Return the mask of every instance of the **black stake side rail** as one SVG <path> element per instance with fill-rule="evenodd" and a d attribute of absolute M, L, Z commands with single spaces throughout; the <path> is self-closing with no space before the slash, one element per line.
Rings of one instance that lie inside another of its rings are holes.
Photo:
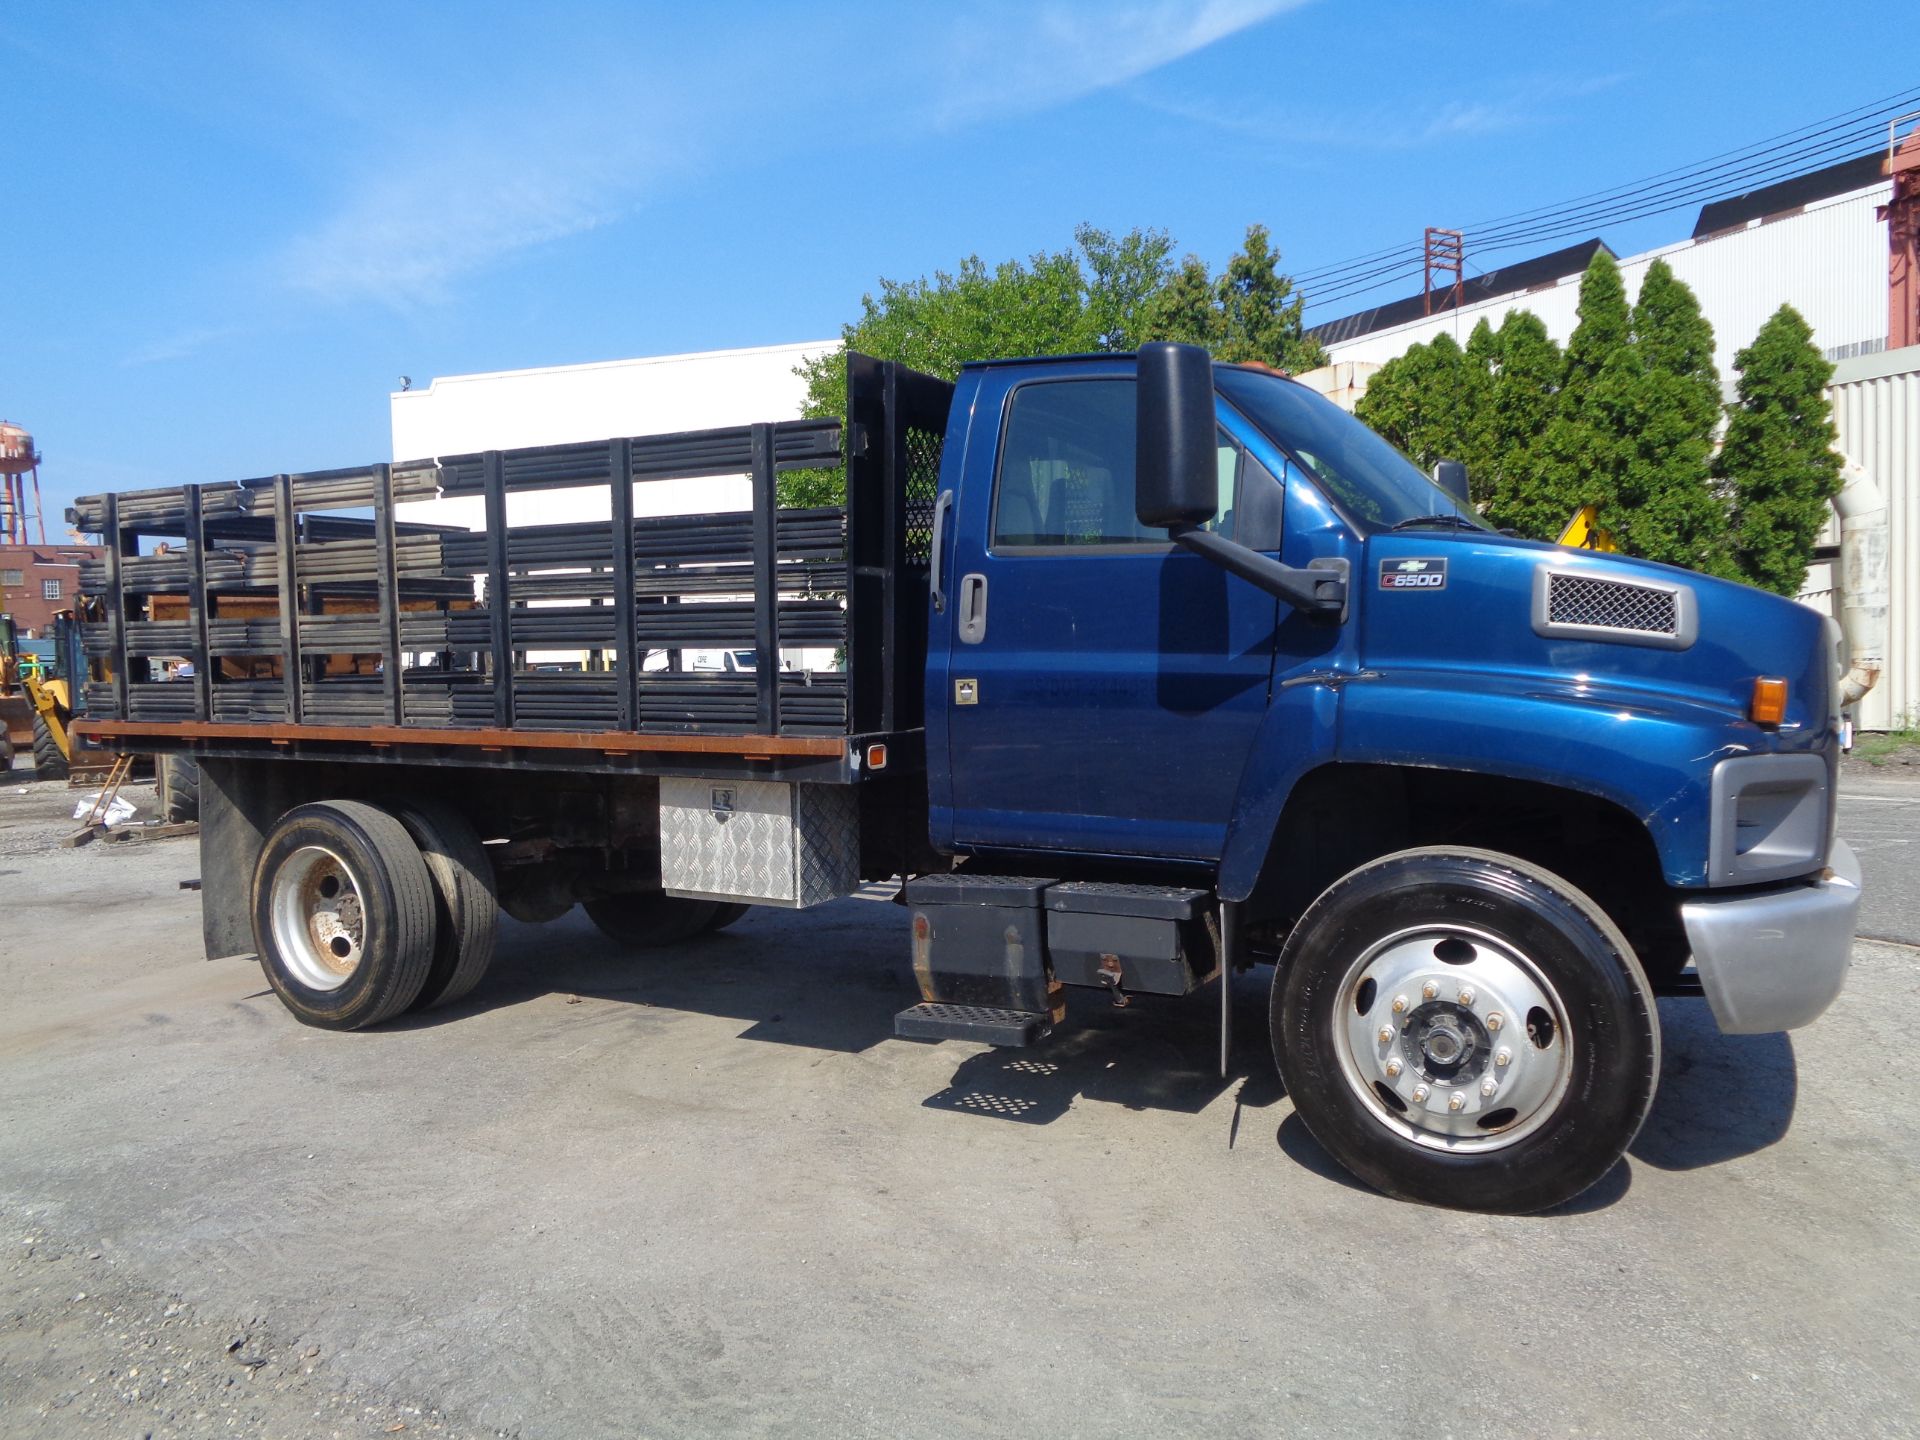
<path fill-rule="evenodd" d="M 69 518 L 108 537 L 106 558 L 84 580 L 108 601 L 82 636 L 98 678 L 86 688 L 91 732 L 129 746 L 160 724 L 186 740 L 209 726 L 309 731 L 314 727 L 426 732 L 708 736 L 727 749 L 728 737 L 837 736 L 836 756 L 852 738 L 900 736 L 919 728 L 927 517 L 931 513 L 949 385 L 893 365 L 849 357 L 855 455 L 847 465 L 848 508 L 781 510 L 776 489 L 782 472 L 840 465 L 843 429 L 836 421 L 800 421 L 511 451 L 80 499 Z M 633 482 L 744 474 L 751 482 L 751 509 L 709 516 L 634 516 Z M 748 651 L 777 658 L 781 645 L 844 649 L 845 671 L 693 673 L 678 668 L 686 650 Z M 608 521 L 507 526 L 507 497 L 514 492 L 607 485 Z M 477 495 L 489 522 L 483 532 L 398 521 L 396 506 L 437 495 Z M 539 668 L 528 660 L 534 651 L 586 652 L 588 669 Z M 164 655 L 193 661 L 193 682 L 164 681 L 155 661 Z"/>

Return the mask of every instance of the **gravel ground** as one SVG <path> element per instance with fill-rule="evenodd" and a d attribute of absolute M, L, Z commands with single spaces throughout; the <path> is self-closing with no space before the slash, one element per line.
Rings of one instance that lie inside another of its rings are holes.
<path fill-rule="evenodd" d="M 1822 1022 L 1790 1036 L 1720 1037 L 1698 1001 L 1662 1001 L 1666 1061 L 1654 1114 L 1626 1161 L 1572 1207 L 1530 1219 L 1465 1215 L 1395 1204 L 1355 1185 L 1330 1164 L 1293 1116 L 1264 1050 L 1264 974 L 1238 986 L 1235 1075 L 1214 1076 L 1211 996 L 1116 1010 L 1076 995 L 1071 1028 L 1024 1053 L 893 1041 L 890 1015 L 911 997 L 899 911 L 852 899 L 804 916 L 760 912 L 708 942 L 636 961 L 573 916 L 545 927 L 505 926 L 497 971 L 467 1004 L 376 1032 L 337 1036 L 293 1024 L 249 964 L 200 959 L 192 841 L 52 849 L 73 803 L 62 789 L 0 786 L 0 1247 L 0 1436 L 459 1434 L 549 1436 L 1425 1435 L 1900 1435 L 1914 1433 L 1920 1099 L 1886 1057 L 1889 1021 L 1920 1001 L 1915 949 L 1863 942 L 1847 990 Z M 1848 792 L 1841 833 L 1910 840 L 1920 813 Z M 1912 891 L 1913 871 L 1891 842 L 1870 849 L 1869 883 Z"/>

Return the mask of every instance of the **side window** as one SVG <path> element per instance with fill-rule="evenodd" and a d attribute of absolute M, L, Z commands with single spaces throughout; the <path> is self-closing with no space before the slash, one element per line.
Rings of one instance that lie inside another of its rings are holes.
<path fill-rule="evenodd" d="M 1140 526 L 1135 514 L 1136 389 L 1130 378 L 1074 381 L 1044 381 L 1021 386 L 1013 393 L 1000 464 L 991 539 L 995 546 L 1076 547 L 1165 543 L 1167 531 Z M 1243 452 L 1222 432 L 1218 438 L 1220 512 L 1206 528 L 1231 536 L 1236 494 L 1242 483 Z"/>

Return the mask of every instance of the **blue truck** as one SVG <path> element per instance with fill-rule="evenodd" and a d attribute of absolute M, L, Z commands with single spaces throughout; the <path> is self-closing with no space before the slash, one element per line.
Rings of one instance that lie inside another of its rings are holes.
<path fill-rule="evenodd" d="M 1218 1004 L 1225 1074 L 1234 975 L 1268 964 L 1273 1055 L 1293 1107 L 1339 1163 L 1386 1194 L 1439 1205 L 1524 1213 L 1563 1203 L 1609 1171 L 1642 1125 L 1660 1073 L 1659 995 L 1703 995 L 1723 1032 L 1776 1032 L 1815 1020 L 1843 984 L 1860 896 L 1859 868 L 1835 829 L 1839 665 L 1829 622 L 1784 598 L 1654 563 L 1510 538 L 1339 408 L 1278 372 L 1159 344 L 1137 353 L 970 363 L 954 383 L 850 354 L 847 416 L 85 498 L 72 519 L 110 541 L 87 588 L 87 742 L 198 758 L 207 954 L 255 954 L 285 1006 L 307 1024 L 352 1029 L 469 994 L 492 958 L 496 910 L 538 922 L 580 905 L 601 931 L 636 950 L 695 943 L 759 906 L 809 907 L 878 880 L 899 881 L 918 996 L 895 1021 L 900 1037 L 1034 1046 L 1068 1023 L 1067 990 L 1086 986 L 1150 1025 L 1155 1004 Z M 747 474 L 751 509 L 689 518 L 635 515 L 635 488 L 666 477 Z M 509 494 L 589 486 L 606 491 L 605 523 L 508 524 Z M 405 520 L 402 505 L 428 496 L 482 496 L 488 525 L 476 533 Z M 782 473 L 837 469 L 844 505 L 783 507 Z M 683 657 L 720 648 L 756 656 L 750 669 L 693 672 Z M 148 656 L 191 658 L 190 680 L 158 683 Z M 800 647 L 844 657 L 829 671 L 782 666 Z M 578 669 L 535 664 L 543 647 L 580 651 Z"/>

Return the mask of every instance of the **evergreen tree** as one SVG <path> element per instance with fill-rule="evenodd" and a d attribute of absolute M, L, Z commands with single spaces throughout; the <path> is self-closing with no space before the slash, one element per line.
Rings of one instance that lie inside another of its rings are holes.
<path fill-rule="evenodd" d="M 1711 477 L 1714 436 L 1720 409 L 1720 382 L 1713 360 L 1713 333 L 1690 289 L 1676 278 L 1664 260 L 1656 260 L 1645 275 L 1633 313 L 1633 352 L 1639 361 L 1630 396 L 1605 418 L 1619 443 L 1622 462 L 1602 503 L 1601 521 L 1628 553 L 1712 573 L 1731 574 L 1726 545 L 1726 506 Z"/>
<path fill-rule="evenodd" d="M 1443 332 L 1430 342 L 1413 345 L 1374 374 L 1356 407 L 1355 416 L 1403 451 L 1418 467 L 1429 472 L 1437 459 L 1464 459 L 1461 443 L 1465 428 L 1466 357 L 1451 337 Z"/>
<path fill-rule="evenodd" d="M 1599 379 L 1631 343 L 1631 318 L 1619 270 L 1611 255 L 1603 249 L 1596 251 L 1581 282 L 1577 325 L 1568 345 L 1558 407 L 1542 441 L 1543 463 L 1532 487 L 1512 494 L 1509 522 L 1525 536 L 1554 539 L 1580 506 L 1605 503 L 1617 474 L 1626 462 L 1622 435 L 1605 417 L 1620 414 L 1620 396 L 1600 394 Z M 1625 383 L 1616 364 L 1615 384 Z"/>
<path fill-rule="evenodd" d="M 1305 334 L 1303 322 L 1304 298 L 1295 294 L 1291 279 L 1278 271 L 1279 251 L 1270 244 L 1268 229 L 1257 224 L 1247 227 L 1243 249 L 1232 258 L 1216 284 L 1216 301 L 1220 317 L 1219 338 L 1214 348 L 1216 359 L 1227 362 L 1259 362 L 1297 373 L 1325 364 L 1325 351 L 1317 340 Z"/>
<path fill-rule="evenodd" d="M 1832 447 L 1836 436 L 1825 391 L 1833 369 L 1813 344 L 1810 326 L 1791 306 L 1782 306 L 1762 327 L 1751 346 L 1737 353 L 1738 397 L 1714 471 L 1732 493 L 1732 556 L 1742 578 L 1755 585 L 1789 596 L 1798 593 L 1830 503 L 1841 487 L 1841 459 Z"/>
<path fill-rule="evenodd" d="M 1521 529 L 1527 514 L 1526 498 L 1542 483 L 1545 434 L 1557 410 L 1560 385 L 1565 369 L 1564 355 L 1536 314 L 1515 310 L 1507 314 L 1497 335 L 1499 362 L 1492 384 L 1486 517 L 1494 525 Z"/>
<path fill-rule="evenodd" d="M 1141 323 L 1142 339 L 1204 345 L 1211 350 L 1220 340 L 1221 317 L 1214 304 L 1214 284 L 1206 263 L 1200 257 L 1189 254 L 1169 276 L 1159 291 L 1146 302 Z"/>

